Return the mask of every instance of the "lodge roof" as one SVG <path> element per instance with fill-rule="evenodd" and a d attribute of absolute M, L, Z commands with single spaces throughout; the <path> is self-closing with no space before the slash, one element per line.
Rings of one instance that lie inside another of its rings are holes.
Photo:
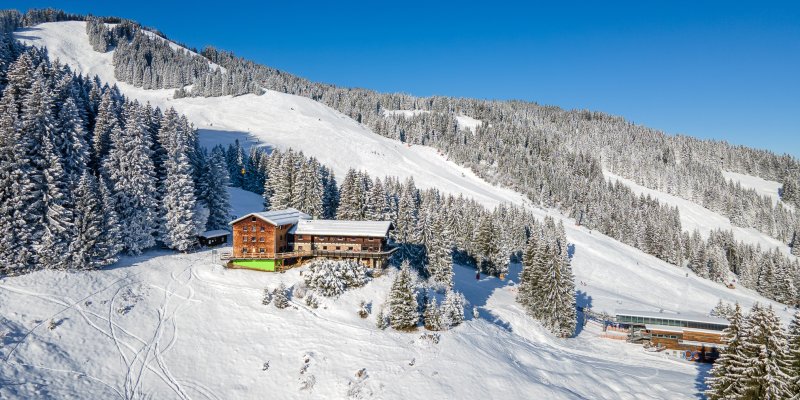
<path fill-rule="evenodd" d="M 210 230 L 212 231 L 207 231 L 200 234 L 198 236 L 206 239 L 211 238 L 225 236 L 230 235 L 230 231 L 226 230 Z"/>
<path fill-rule="evenodd" d="M 620 316 L 628 316 L 660 319 L 680 321 L 714 324 L 729 326 L 729 321 L 722 318 L 712 317 L 697 313 L 682 313 L 680 314 L 645 311 L 627 310 L 620 309 L 615 311 L 615 315 Z"/>
<path fill-rule="evenodd" d="M 389 231 L 392 227 L 392 221 L 362 221 L 340 220 L 320 220 L 300 219 L 296 225 L 289 230 L 289 234 L 304 235 L 334 236 L 369 237 L 386 237 Z"/>
<path fill-rule="evenodd" d="M 229 225 L 232 225 L 249 217 L 254 216 L 259 218 L 275 226 L 281 226 L 291 224 L 295 224 L 300 220 L 306 220 L 311 218 L 311 216 L 296 209 L 292 208 L 287 208 L 287 209 L 250 213 L 230 222 Z"/>

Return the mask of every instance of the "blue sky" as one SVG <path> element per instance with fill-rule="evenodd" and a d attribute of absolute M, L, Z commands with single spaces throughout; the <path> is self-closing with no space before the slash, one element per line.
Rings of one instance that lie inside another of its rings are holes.
<path fill-rule="evenodd" d="M 139 0 L 117 1 L 10 1 L 3 1 L 3 8 L 54 7 L 77 13 L 123 16 L 157 28 L 172 38 L 194 47 L 212 45 L 316 81 L 394 92 L 399 91 L 421 96 L 446 95 L 494 99 L 521 99 L 568 108 L 586 108 L 623 116 L 634 122 L 674 133 L 717 139 L 800 156 L 800 2 L 704 2 L 700 1 L 574 2 L 565 5 L 493 2 L 336 2 L 271 1 L 259 2 L 180 2 Z"/>

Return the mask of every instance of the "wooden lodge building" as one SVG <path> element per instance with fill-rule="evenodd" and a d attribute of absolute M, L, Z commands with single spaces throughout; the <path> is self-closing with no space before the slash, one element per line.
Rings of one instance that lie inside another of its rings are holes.
<path fill-rule="evenodd" d="M 234 268 L 247 268 L 268 271 L 278 271 L 311 258 L 320 257 L 355 260 L 370 268 L 383 268 L 388 258 L 395 249 L 390 245 L 389 232 L 393 227 L 390 221 L 312 220 L 310 216 L 295 209 L 290 209 L 250 213 L 231 222 L 233 236 L 231 253 L 223 254 L 222 258 L 228 260 L 228 266 Z"/>
<path fill-rule="evenodd" d="M 729 326 L 729 322 L 725 319 L 696 314 L 671 314 L 654 312 L 623 310 L 616 310 L 616 323 L 621 327 L 628 329 L 630 341 L 648 343 L 652 347 L 663 351 L 672 356 L 692 361 L 714 361 L 719 355 L 720 350 L 724 348 L 723 335 L 723 330 Z"/>

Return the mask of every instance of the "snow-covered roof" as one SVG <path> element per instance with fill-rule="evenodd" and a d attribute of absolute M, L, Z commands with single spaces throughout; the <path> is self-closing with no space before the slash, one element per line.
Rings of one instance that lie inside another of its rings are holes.
<path fill-rule="evenodd" d="M 197 236 L 199 236 L 205 238 L 219 237 L 220 236 L 230 235 L 230 231 L 226 230 L 211 230 L 202 233 Z"/>
<path fill-rule="evenodd" d="M 628 316 L 648 318 L 663 319 L 712 324 L 729 325 L 729 323 L 726 319 L 708 316 L 696 313 L 683 313 L 679 314 L 654 312 L 647 311 L 627 310 L 618 309 L 614 311 L 616 316 Z"/>
<path fill-rule="evenodd" d="M 256 212 L 245 215 L 229 223 L 231 225 L 252 216 L 257 217 L 276 226 L 280 226 L 290 224 L 296 224 L 300 220 L 306 220 L 311 218 L 311 216 L 293 208 L 289 208 L 281 210 L 275 210 L 264 212 Z"/>
<path fill-rule="evenodd" d="M 391 221 L 362 221 L 340 220 L 300 220 L 292 229 L 288 233 L 302 235 L 337 236 L 370 237 L 385 237 L 392 226 Z"/>

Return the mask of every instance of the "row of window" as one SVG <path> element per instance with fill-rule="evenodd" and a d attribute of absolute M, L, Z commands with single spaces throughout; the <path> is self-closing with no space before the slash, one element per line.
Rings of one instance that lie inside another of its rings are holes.
<path fill-rule="evenodd" d="M 673 339 L 678 339 L 678 336 L 676 335 L 657 334 L 653 334 L 652 337 L 660 338 Z"/>
<path fill-rule="evenodd" d="M 242 232 L 248 232 L 248 230 L 254 232 L 258 231 L 258 227 L 255 225 L 253 225 L 253 226 L 249 228 L 248 226 L 243 226 L 242 230 L 244 231 Z M 265 226 L 261 226 L 260 228 L 260 232 L 265 232 Z"/>
<path fill-rule="evenodd" d="M 256 237 L 252 237 L 248 238 L 249 237 L 243 237 L 243 242 L 251 242 L 255 243 L 256 241 Z M 259 237 L 258 240 L 258 242 L 265 242 L 265 238 L 263 237 Z"/>
<path fill-rule="evenodd" d="M 314 240 L 321 241 L 331 240 L 344 241 L 346 240 L 351 241 L 355 241 L 359 239 L 355 237 L 338 237 L 320 236 L 316 236 Z M 311 240 L 312 236 L 310 235 L 297 235 L 297 240 Z M 369 242 L 378 241 L 382 239 L 369 237 L 364 239 Z"/>
<path fill-rule="evenodd" d="M 713 330 L 723 330 L 728 326 L 719 324 L 700 322 L 671 319 L 644 317 L 619 315 L 617 317 L 617 322 L 625 323 L 661 325 L 674 326 Z"/>

